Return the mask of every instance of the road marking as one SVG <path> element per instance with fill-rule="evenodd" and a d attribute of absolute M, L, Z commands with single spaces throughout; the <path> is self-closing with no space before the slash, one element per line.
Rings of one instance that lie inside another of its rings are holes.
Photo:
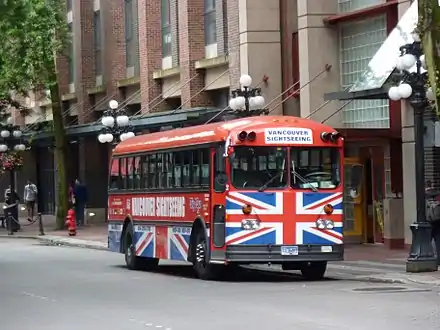
<path fill-rule="evenodd" d="M 152 323 L 147 322 L 133 318 L 130 318 L 129 321 L 132 322 L 136 323 L 141 324 L 147 327 L 154 327 L 160 329 L 165 327 L 162 325 L 155 325 Z M 164 330 L 172 330 L 171 328 L 167 328 Z"/>
<path fill-rule="evenodd" d="M 56 302 L 56 300 L 54 299 L 50 299 L 49 297 L 38 295 L 32 293 L 26 292 L 22 292 L 23 295 L 34 298 L 38 299 L 43 300 L 54 302 Z"/>

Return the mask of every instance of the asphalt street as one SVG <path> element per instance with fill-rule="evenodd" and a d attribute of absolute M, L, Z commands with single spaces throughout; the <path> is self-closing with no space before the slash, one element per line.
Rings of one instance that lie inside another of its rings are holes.
<path fill-rule="evenodd" d="M 397 329 L 402 330 L 420 327 L 427 330 L 440 328 L 440 288 L 367 283 L 329 279 L 321 282 L 306 282 L 295 276 L 255 271 L 242 270 L 229 279 L 221 282 L 206 282 L 195 279 L 189 267 L 180 265 L 164 265 L 155 273 L 127 271 L 123 266 L 123 256 L 108 252 L 68 247 L 46 246 L 33 241 L 14 239 L 0 239 L 0 330 L 96 329 L 135 330 L 141 329 L 206 330 L 228 329 L 271 330 L 283 329 L 308 330 L 332 329 L 345 330 Z"/>

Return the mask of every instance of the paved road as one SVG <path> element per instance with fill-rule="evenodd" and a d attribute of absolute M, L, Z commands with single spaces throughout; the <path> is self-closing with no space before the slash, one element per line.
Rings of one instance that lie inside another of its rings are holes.
<path fill-rule="evenodd" d="M 318 283 L 307 283 L 295 277 L 242 270 L 233 280 L 221 282 L 205 282 L 192 278 L 190 268 L 182 266 L 163 266 L 158 273 L 132 272 L 122 268 L 122 256 L 107 252 L 67 247 L 43 246 L 34 241 L 7 239 L 0 240 L 0 329 L 5 330 L 71 330 L 112 329 L 207 330 L 227 329 L 272 330 L 284 329 L 307 330 L 336 329 L 341 330 L 386 329 L 413 330 L 418 327 L 429 330 L 440 328 L 440 291 L 427 287 L 407 287 L 346 281 L 329 280 Z"/>

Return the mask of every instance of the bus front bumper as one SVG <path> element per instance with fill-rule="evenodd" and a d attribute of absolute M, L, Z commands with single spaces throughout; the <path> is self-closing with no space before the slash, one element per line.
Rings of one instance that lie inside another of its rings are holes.
<path fill-rule="evenodd" d="M 336 245 L 297 245 L 297 254 L 293 255 L 283 255 L 281 245 L 230 245 L 226 247 L 226 261 L 236 263 L 269 263 L 280 264 L 290 262 L 330 261 L 339 261 L 343 260 L 344 250 L 344 244 L 338 244 Z"/>

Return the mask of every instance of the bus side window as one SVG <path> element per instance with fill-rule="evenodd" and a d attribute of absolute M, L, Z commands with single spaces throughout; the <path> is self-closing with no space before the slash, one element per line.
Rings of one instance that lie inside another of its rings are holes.
<path fill-rule="evenodd" d="M 127 189 L 134 189 L 134 159 L 133 157 L 129 157 L 128 159 L 127 157 Z"/>
<path fill-rule="evenodd" d="M 180 188 L 182 185 L 182 173 L 183 157 L 183 153 L 181 152 L 175 152 L 174 155 L 175 155 L 174 174 L 174 187 L 176 187 Z"/>
<path fill-rule="evenodd" d="M 182 186 L 184 187 L 188 187 L 190 184 L 190 166 L 192 159 L 192 152 L 188 151 L 184 152 L 182 152 L 181 155 L 183 159 L 183 163 L 182 179 Z"/>
<path fill-rule="evenodd" d="M 141 166 L 140 157 L 135 157 L 133 163 L 133 185 L 132 189 L 140 189 L 141 173 Z"/>
<path fill-rule="evenodd" d="M 149 187 L 152 188 L 157 188 L 157 183 L 159 175 L 158 176 L 157 161 L 157 154 L 152 154 L 154 155 L 150 155 L 150 160 L 149 165 L 150 163 L 149 178 Z"/>
<path fill-rule="evenodd" d="M 209 163 L 210 165 L 210 149 L 206 148 L 201 150 L 201 177 L 201 184 L 204 186 L 209 186 L 210 178 Z"/>
<path fill-rule="evenodd" d="M 128 170 L 128 159 L 126 158 L 121 158 L 120 169 L 121 181 L 122 185 L 121 189 L 128 189 L 128 174 L 127 176 Z"/>
<path fill-rule="evenodd" d="M 191 163 L 190 168 L 191 180 L 190 185 L 193 186 L 200 186 L 201 184 L 201 150 L 197 149 L 198 150 L 194 150 L 190 151 L 192 155 Z"/>
<path fill-rule="evenodd" d="M 146 189 L 150 188 L 149 187 L 148 181 L 149 177 L 149 156 L 147 155 L 145 155 L 141 157 L 142 168 L 141 183 L 141 188 Z"/>
<path fill-rule="evenodd" d="M 119 189 L 119 183 L 120 179 L 119 170 L 120 168 L 119 163 L 119 159 L 113 159 L 112 161 L 110 173 L 109 188 L 111 190 L 115 190 Z"/>
<path fill-rule="evenodd" d="M 222 147 L 217 148 L 215 152 L 213 157 L 214 161 L 213 167 L 214 179 L 214 191 L 217 192 L 224 192 L 226 189 L 227 178 L 225 172 L 225 166 L 224 147 L 220 146 Z"/>

